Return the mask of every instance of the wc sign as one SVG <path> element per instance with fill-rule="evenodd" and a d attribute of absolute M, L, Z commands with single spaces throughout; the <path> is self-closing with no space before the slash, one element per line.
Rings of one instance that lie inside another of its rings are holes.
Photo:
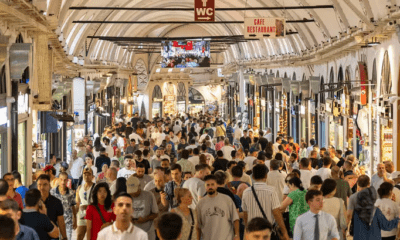
<path fill-rule="evenodd" d="M 194 17 L 195 21 L 200 22 L 214 22 L 215 20 L 215 0 L 194 0 L 194 6 L 195 4 L 194 12 L 195 10 Z"/>

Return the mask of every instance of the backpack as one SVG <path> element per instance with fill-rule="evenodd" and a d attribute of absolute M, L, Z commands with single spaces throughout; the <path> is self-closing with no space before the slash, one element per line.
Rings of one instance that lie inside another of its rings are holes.
<path fill-rule="evenodd" d="M 226 185 L 229 190 L 235 195 L 237 194 L 237 189 L 236 189 L 232 186 L 231 182 L 228 182 Z M 237 185 L 240 186 L 240 184 L 245 183 L 241 181 L 239 181 L 241 182 Z"/>

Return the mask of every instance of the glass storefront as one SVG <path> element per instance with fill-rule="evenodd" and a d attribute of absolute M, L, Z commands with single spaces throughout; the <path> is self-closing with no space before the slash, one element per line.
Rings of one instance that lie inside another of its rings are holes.
<path fill-rule="evenodd" d="M 27 160 L 26 151 L 26 122 L 23 122 L 18 124 L 18 170 L 21 175 L 22 179 L 22 183 L 25 183 L 26 179 L 26 158 Z"/>
<path fill-rule="evenodd" d="M 157 116 L 156 115 L 157 113 L 159 117 L 162 117 L 162 111 L 161 113 L 162 107 L 162 103 L 160 102 L 153 102 L 152 107 L 152 116 L 153 118 Z"/>

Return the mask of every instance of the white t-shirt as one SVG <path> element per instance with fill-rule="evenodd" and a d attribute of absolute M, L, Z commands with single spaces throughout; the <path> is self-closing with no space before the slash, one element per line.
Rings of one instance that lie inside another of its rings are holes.
<path fill-rule="evenodd" d="M 382 199 L 378 199 L 375 203 L 375 206 L 379 208 L 388 221 L 390 221 L 399 216 L 399 211 L 398 207 L 396 203 L 390 199 L 386 198 Z M 395 228 L 390 231 L 385 231 L 381 230 L 381 237 L 388 237 L 395 236 L 397 232 L 397 228 Z"/>
<path fill-rule="evenodd" d="M 233 147 L 229 146 L 225 146 L 221 148 L 221 150 L 223 153 L 224 158 L 229 161 L 233 160 L 232 159 L 231 152 L 235 150 Z"/>
<path fill-rule="evenodd" d="M 382 178 L 377 175 L 379 174 L 374 174 L 371 179 L 371 187 L 372 185 L 375 189 L 377 191 L 382 183 L 384 182 L 383 177 Z M 390 173 L 386 173 L 386 175 L 388 179 L 392 179 L 392 178 Z"/>
<path fill-rule="evenodd" d="M 77 158 L 77 159 L 73 161 L 70 172 L 71 172 L 71 177 L 74 179 L 79 179 L 81 177 L 84 164 L 83 159 L 81 158 Z"/>
<path fill-rule="evenodd" d="M 100 240 L 109 240 L 113 239 L 114 240 L 126 240 L 130 239 L 141 240 L 148 240 L 148 234 L 144 231 L 138 227 L 134 227 L 132 223 L 131 222 L 129 227 L 126 231 L 122 232 L 116 228 L 116 223 L 115 221 L 112 225 L 105 228 L 99 232 L 97 239 Z"/>
<path fill-rule="evenodd" d="M 195 166 L 199 164 L 199 156 L 193 156 L 189 158 L 188 159 L 189 163 L 190 162 Z"/>
<path fill-rule="evenodd" d="M 202 198 L 205 194 L 206 193 L 205 186 L 205 182 L 200 179 L 196 177 L 193 177 L 186 181 L 185 182 L 182 187 L 183 188 L 188 188 L 191 193 L 193 198 L 192 203 L 189 207 L 195 210 L 198 203 L 200 198 Z"/>
<path fill-rule="evenodd" d="M 117 176 L 117 178 L 124 177 L 127 179 L 133 174 L 137 173 L 136 172 L 135 170 L 128 170 L 127 168 L 123 168 L 119 170 Z"/>
<path fill-rule="evenodd" d="M 143 140 L 139 135 L 134 132 L 133 133 L 129 135 L 129 139 L 132 140 L 130 139 L 135 139 L 136 144 L 140 144 L 138 143 Z"/>
<path fill-rule="evenodd" d="M 302 186 L 303 184 L 304 189 L 308 189 L 310 186 L 310 181 L 313 176 L 314 176 L 314 172 L 310 170 L 308 170 L 300 169 L 300 179 L 302 182 Z"/>
<path fill-rule="evenodd" d="M 328 178 L 331 178 L 331 169 L 327 168 L 323 168 L 325 167 L 321 168 L 317 171 L 315 175 L 319 175 L 322 179 L 322 181 L 323 181 Z"/>
<path fill-rule="evenodd" d="M 106 152 L 108 155 L 108 156 L 110 159 L 114 157 L 114 151 L 113 147 L 109 146 L 104 147 L 106 148 Z"/>
<path fill-rule="evenodd" d="M 257 158 L 253 156 L 248 156 L 243 160 L 246 164 L 246 169 L 248 170 L 252 170 L 253 168 L 254 159 L 255 161 Z"/>

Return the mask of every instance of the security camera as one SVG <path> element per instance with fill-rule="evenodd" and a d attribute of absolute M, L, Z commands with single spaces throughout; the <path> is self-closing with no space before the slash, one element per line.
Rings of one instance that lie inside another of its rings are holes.
<path fill-rule="evenodd" d="M 400 97 L 398 96 L 394 96 L 389 98 L 389 102 L 390 104 L 394 104 L 397 100 L 400 100 Z"/>

